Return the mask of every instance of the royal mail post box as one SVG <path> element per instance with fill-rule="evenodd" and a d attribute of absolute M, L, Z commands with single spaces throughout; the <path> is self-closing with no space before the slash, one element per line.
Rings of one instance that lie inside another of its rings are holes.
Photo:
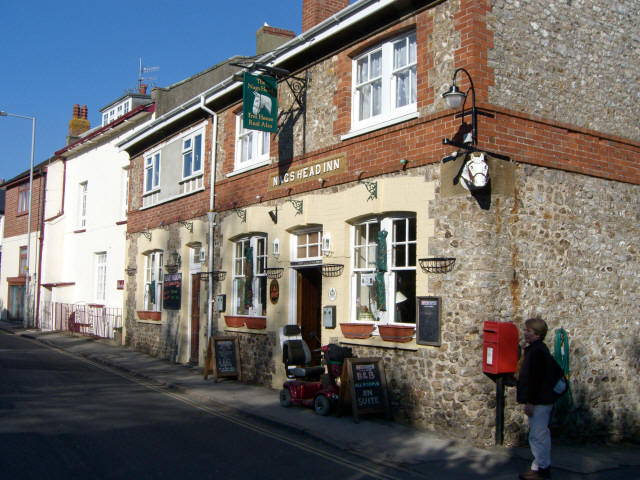
<path fill-rule="evenodd" d="M 483 359 L 483 372 L 492 374 L 515 373 L 518 360 L 518 330 L 514 323 L 508 322 L 499 322 L 485 321 L 484 326 Z"/>

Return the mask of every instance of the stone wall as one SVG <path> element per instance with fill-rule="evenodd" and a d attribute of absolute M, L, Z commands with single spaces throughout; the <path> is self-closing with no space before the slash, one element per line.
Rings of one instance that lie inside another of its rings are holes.
<path fill-rule="evenodd" d="M 492 0 L 492 11 L 487 17 L 488 28 L 493 32 L 493 48 L 489 50 L 488 64 L 494 69 L 495 83 L 489 91 L 489 101 L 497 105 L 562 122 L 635 140 L 640 140 L 640 110 L 636 107 L 640 96 L 640 61 L 640 7 L 638 3 L 621 0 L 530 0 L 524 1 Z"/>
<path fill-rule="evenodd" d="M 552 352 L 556 330 L 562 326 L 569 334 L 573 397 L 576 406 L 562 432 L 570 435 L 599 437 L 609 439 L 640 439 L 640 388 L 636 380 L 640 371 L 639 332 L 637 314 L 640 297 L 640 270 L 637 241 L 640 236 L 640 190 L 636 186 L 532 166 L 514 165 L 511 194 L 503 184 L 486 210 L 468 192 L 461 190 L 439 196 L 432 202 L 430 216 L 436 220 L 436 233 L 429 245 L 431 255 L 456 257 L 456 266 L 450 274 L 429 274 L 429 295 L 442 296 L 442 346 L 411 351 L 354 347 L 357 356 L 383 356 L 395 418 L 422 428 L 445 432 L 485 445 L 493 444 L 495 423 L 495 383 L 482 373 L 483 321 L 514 321 L 520 330 L 525 319 L 537 314 L 545 318 L 551 328 L 546 341 Z M 521 407 L 515 403 L 515 388 L 508 388 L 505 415 L 505 442 L 510 444 L 526 442 L 527 424 Z M 426 180 L 440 182 L 440 165 L 425 167 Z"/>

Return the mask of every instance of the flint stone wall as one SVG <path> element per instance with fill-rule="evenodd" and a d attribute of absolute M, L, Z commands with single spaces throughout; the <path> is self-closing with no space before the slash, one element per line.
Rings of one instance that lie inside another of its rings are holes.
<path fill-rule="evenodd" d="M 490 209 L 482 210 L 468 192 L 440 195 L 432 202 L 430 215 L 436 220 L 436 233 L 429 246 L 432 256 L 456 256 L 456 268 L 448 274 L 429 274 L 429 295 L 442 296 L 442 346 L 411 351 L 357 347 L 353 351 L 359 356 L 383 356 L 395 419 L 424 428 L 466 438 L 480 445 L 493 445 L 495 424 L 495 383 L 482 373 L 483 321 L 514 321 L 520 330 L 525 319 L 540 314 L 551 327 L 546 342 L 552 352 L 556 330 L 561 327 L 569 333 L 572 389 L 575 407 L 562 431 L 568 435 L 616 440 L 640 440 L 640 386 L 637 381 L 640 368 L 640 331 L 637 313 L 640 305 L 640 268 L 638 250 L 640 215 L 640 187 L 527 165 L 515 165 L 512 194 L 492 195 Z M 505 415 L 505 444 L 525 444 L 528 425 L 521 406 L 515 403 L 515 388 L 507 388 Z M 425 167 L 426 180 L 440 181 L 440 165 Z"/>
<path fill-rule="evenodd" d="M 640 5 L 637 1 L 611 0 L 492 0 L 492 12 L 487 15 L 487 26 L 493 33 L 493 47 L 488 52 L 488 64 L 494 71 L 495 81 L 489 92 L 489 103 L 570 124 L 635 140 L 640 140 L 640 111 L 637 107 L 640 96 L 640 32 Z"/>

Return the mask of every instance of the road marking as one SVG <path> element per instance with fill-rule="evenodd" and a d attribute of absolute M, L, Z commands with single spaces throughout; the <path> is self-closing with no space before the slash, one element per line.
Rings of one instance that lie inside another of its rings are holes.
<path fill-rule="evenodd" d="M 18 335 L 19 337 L 36 344 L 47 347 L 65 355 L 81 361 L 134 383 L 172 398 L 215 417 L 221 418 L 244 428 L 282 442 L 349 468 L 358 472 L 383 480 L 397 480 L 401 478 L 383 471 L 384 466 L 362 464 L 342 458 L 336 454 L 332 454 L 321 449 L 290 438 L 240 418 L 237 414 L 226 413 L 190 399 L 184 394 L 167 391 L 166 387 L 154 386 L 150 380 L 137 378 L 132 374 L 120 371 L 115 367 L 99 363 L 81 355 L 69 352 L 57 346 L 42 342 L 33 338 Z M 212 401 L 223 408 L 232 410 L 232 407 Z"/>

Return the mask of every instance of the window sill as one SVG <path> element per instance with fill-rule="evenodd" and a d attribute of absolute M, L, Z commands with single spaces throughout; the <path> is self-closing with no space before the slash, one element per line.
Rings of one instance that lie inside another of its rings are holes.
<path fill-rule="evenodd" d="M 407 114 L 386 120 L 381 122 L 357 129 L 353 129 L 349 132 L 343 135 L 339 138 L 344 141 L 358 136 L 378 130 L 401 123 L 420 117 L 418 111 Z"/>
<path fill-rule="evenodd" d="M 204 186 L 196 190 L 189 192 L 176 195 L 156 202 L 149 205 L 145 205 L 138 210 L 141 211 L 159 206 L 160 205 L 171 202 L 184 197 L 197 193 L 204 191 Z"/>
<path fill-rule="evenodd" d="M 407 350 L 416 351 L 419 349 L 414 338 L 409 342 L 403 343 L 384 341 L 379 335 L 375 334 L 369 338 L 363 339 L 341 338 L 339 341 L 340 344 L 357 345 L 377 348 L 381 348 L 399 350 Z"/>
<path fill-rule="evenodd" d="M 187 182 L 203 177 L 203 172 L 198 172 L 187 177 L 183 177 L 178 183 L 181 184 Z"/>
<path fill-rule="evenodd" d="M 79 229 L 72 232 L 75 234 L 84 233 L 86 232 L 86 228 L 82 228 L 84 229 Z"/>
<path fill-rule="evenodd" d="M 227 174 L 226 175 L 227 178 L 245 173 L 247 172 L 263 166 L 270 165 L 271 163 L 271 159 L 267 159 L 267 160 L 255 163 L 248 166 L 242 168 L 236 169 L 234 171 Z"/>

